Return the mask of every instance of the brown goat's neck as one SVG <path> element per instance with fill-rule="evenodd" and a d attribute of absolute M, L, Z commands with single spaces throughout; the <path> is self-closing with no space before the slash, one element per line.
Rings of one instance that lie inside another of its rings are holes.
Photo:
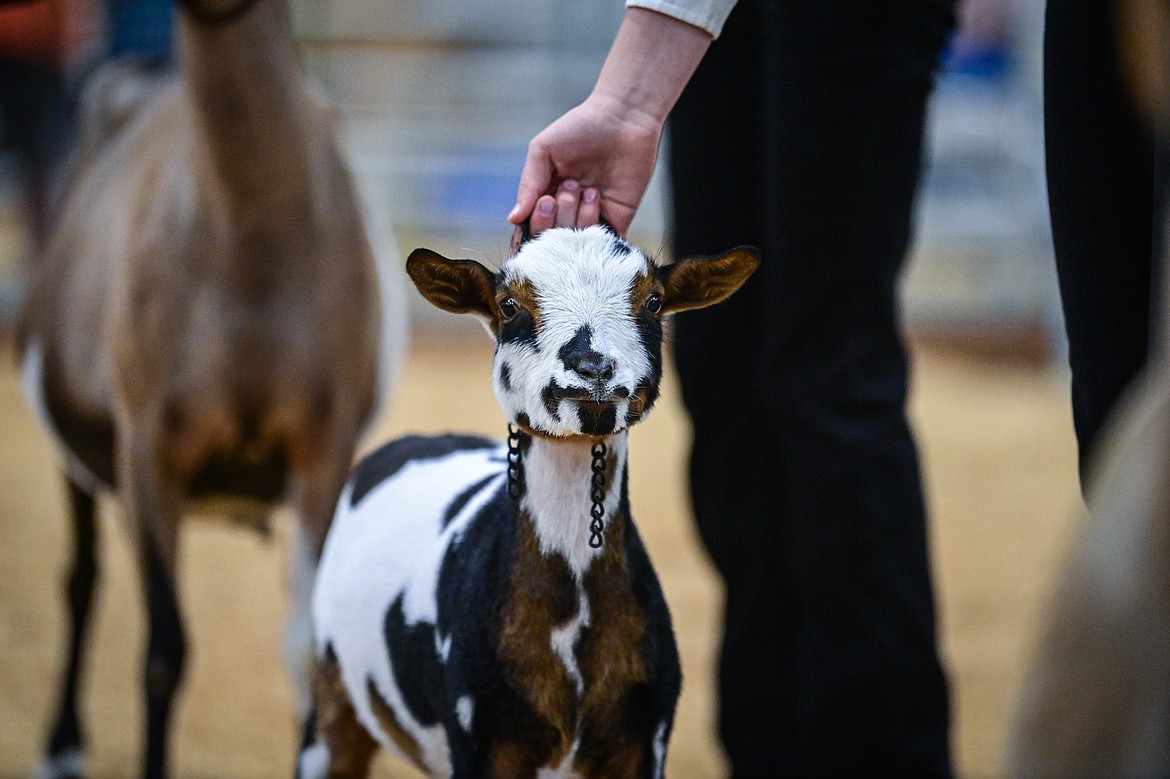
<path fill-rule="evenodd" d="M 248 203 L 281 201 L 283 195 L 294 196 L 310 184 L 306 150 L 312 139 L 311 127 L 317 126 L 316 108 L 304 84 L 293 43 L 291 18 L 286 0 L 257 0 L 244 16 L 223 26 L 206 26 L 179 12 L 180 49 L 183 77 L 205 153 L 206 170 L 223 187 L 236 208 L 247 208 Z"/>

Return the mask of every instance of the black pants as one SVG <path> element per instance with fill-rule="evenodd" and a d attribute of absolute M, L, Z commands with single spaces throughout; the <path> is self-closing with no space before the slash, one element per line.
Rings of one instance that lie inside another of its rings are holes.
<path fill-rule="evenodd" d="M 671 127 L 675 254 L 712 254 L 746 242 L 762 249 L 762 266 L 741 292 L 713 309 L 678 316 L 674 353 L 694 431 L 690 484 L 699 531 L 728 588 L 719 674 L 721 736 L 737 777 L 949 775 L 947 687 L 936 652 L 935 619 L 917 455 L 905 416 L 907 365 L 899 333 L 896 283 L 908 245 L 913 200 L 919 174 L 925 104 L 940 51 L 953 20 L 946 0 L 741 0 L 674 112 Z"/>
<path fill-rule="evenodd" d="M 1149 342 L 1153 263 L 1157 216 L 1153 133 L 1134 110 L 1121 73 L 1110 0 L 1048 0 L 1045 37 L 1045 134 L 1049 204 L 1057 269 L 1069 345 L 1074 423 L 1084 472 L 1103 425 L 1116 400 L 1146 360 Z"/>

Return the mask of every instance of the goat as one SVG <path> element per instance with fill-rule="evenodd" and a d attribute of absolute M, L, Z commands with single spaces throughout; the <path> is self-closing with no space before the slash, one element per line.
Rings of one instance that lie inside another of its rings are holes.
<path fill-rule="evenodd" d="M 1042 618 L 1039 639 L 1023 679 L 1007 736 L 1003 777 L 1149 777 L 1170 775 L 1170 492 L 1170 272 L 1170 254 L 1162 250 L 1158 307 L 1152 316 L 1154 335 L 1148 362 L 1116 404 L 1093 458 L 1086 486 L 1086 509 Z M 1115 0 L 1110 8 L 1116 28 L 1119 71 L 1127 76 L 1132 102 L 1158 132 L 1158 144 L 1170 143 L 1170 59 L 1166 57 L 1170 31 L 1170 4 L 1163 0 Z M 1156 206 L 1170 218 L 1170 201 Z"/>
<path fill-rule="evenodd" d="M 109 490 L 119 498 L 133 537 L 148 614 L 143 771 L 150 778 L 166 775 L 168 719 L 184 667 L 186 641 L 175 592 L 180 516 L 198 500 L 230 498 L 244 514 L 265 522 L 273 505 L 288 499 L 299 518 L 294 601 L 286 651 L 307 699 L 312 648 L 307 613 L 313 570 L 359 437 L 373 410 L 387 367 L 380 283 L 365 223 L 328 114 L 300 73 L 286 0 L 242 0 L 231 8 L 220 0 L 182 0 L 177 25 L 181 64 L 176 77 L 90 139 L 29 295 L 18 339 L 27 393 L 64 453 L 76 544 L 69 582 L 68 666 L 42 772 L 47 777 L 79 775 L 84 740 L 77 713 L 77 682 L 96 573 L 94 495 Z"/>
<path fill-rule="evenodd" d="M 302 778 L 364 776 L 378 743 L 434 776 L 534 776 L 541 767 L 561 776 L 660 777 L 681 681 L 678 656 L 666 602 L 630 515 L 627 485 L 627 430 L 650 410 L 659 392 L 664 315 L 714 304 L 733 294 L 759 263 L 753 250 L 744 246 L 719 257 L 688 259 L 662 267 L 602 226 L 583 229 L 553 228 L 524 243 L 495 274 L 473 260 L 448 260 L 427 249 L 416 249 L 407 261 L 407 272 L 424 297 L 442 310 L 481 316 L 496 341 L 493 382 L 496 399 L 515 428 L 507 446 L 468 436 L 408 437 L 386 444 L 359 464 L 345 487 L 323 552 L 312 603 L 316 653 L 315 710 L 298 766 Z"/>

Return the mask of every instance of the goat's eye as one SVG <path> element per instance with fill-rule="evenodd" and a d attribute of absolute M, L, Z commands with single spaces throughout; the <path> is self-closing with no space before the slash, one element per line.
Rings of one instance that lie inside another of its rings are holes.
<path fill-rule="evenodd" d="M 510 297 L 503 300 L 500 305 L 501 314 L 505 320 L 511 320 L 521 309 L 519 303 L 513 298 Z"/>
<path fill-rule="evenodd" d="M 651 293 L 645 300 L 644 306 L 651 314 L 657 314 L 661 311 L 662 305 L 661 297 L 655 293 Z"/>

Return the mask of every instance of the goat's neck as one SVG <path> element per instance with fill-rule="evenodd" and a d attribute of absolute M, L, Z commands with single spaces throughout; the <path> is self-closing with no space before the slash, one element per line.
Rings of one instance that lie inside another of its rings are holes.
<path fill-rule="evenodd" d="M 303 163 L 315 108 L 305 88 L 293 43 L 291 18 L 286 0 L 257 0 L 244 16 L 223 26 L 204 26 L 180 13 L 180 45 L 183 77 L 211 172 L 239 207 L 258 201 L 270 203 L 286 192 L 291 195 L 306 186 L 308 173 Z"/>
<path fill-rule="evenodd" d="M 593 458 L 591 441 L 587 439 L 555 439 L 534 436 L 523 457 L 524 485 L 522 507 L 531 520 L 542 553 L 558 553 L 566 559 L 574 573 L 581 577 L 597 557 L 604 554 L 607 548 L 622 543 L 621 523 L 627 519 L 620 514 L 627 463 L 627 432 L 605 438 L 605 489 L 602 546 L 596 550 L 589 546 L 592 499 Z"/>

